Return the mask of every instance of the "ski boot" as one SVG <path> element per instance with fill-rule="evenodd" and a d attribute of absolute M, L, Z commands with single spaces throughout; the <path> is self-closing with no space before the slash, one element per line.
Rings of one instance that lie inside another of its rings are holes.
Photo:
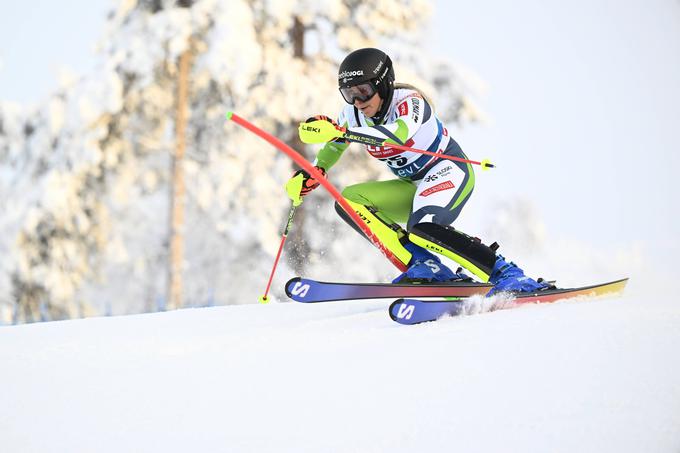
<path fill-rule="evenodd" d="M 529 277 L 525 276 L 524 271 L 512 262 L 507 262 L 503 256 L 498 255 L 489 280 L 495 286 L 486 294 L 487 298 L 500 292 L 509 292 L 513 293 L 532 292 L 554 288 L 551 284 L 540 279 L 537 281 Z"/>
<path fill-rule="evenodd" d="M 455 273 L 442 263 L 438 257 L 423 248 L 412 243 L 408 243 L 404 247 L 413 254 L 407 270 L 392 281 L 392 283 L 427 283 L 438 282 L 461 281 L 472 281 L 470 277 L 463 273 L 460 267 Z"/>

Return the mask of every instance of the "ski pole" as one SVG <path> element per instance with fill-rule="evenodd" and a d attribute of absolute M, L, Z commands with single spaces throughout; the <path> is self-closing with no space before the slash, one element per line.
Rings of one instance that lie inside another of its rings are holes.
<path fill-rule="evenodd" d="M 466 159 L 459 157 L 446 155 L 442 153 L 438 153 L 414 148 L 408 146 L 391 143 L 387 144 L 373 137 L 367 135 L 352 133 L 348 131 L 345 135 L 341 137 L 350 141 L 371 146 L 377 146 L 396 149 L 405 151 L 409 151 L 459 162 L 472 164 L 481 166 L 483 170 L 487 170 L 490 168 L 495 168 L 495 165 L 491 163 L 489 159 L 485 159 L 481 161 L 477 161 Z"/>
<path fill-rule="evenodd" d="M 226 119 L 232 121 L 268 142 L 284 153 L 306 171 L 325 188 L 357 226 L 377 249 L 396 267 L 402 272 L 406 271 L 407 267 L 391 250 L 390 251 L 367 225 L 365 221 L 357 214 L 340 193 L 316 168 L 301 155 L 279 139 L 266 132 L 233 112 L 227 112 Z"/>
<path fill-rule="evenodd" d="M 394 144 L 385 145 L 385 147 L 398 149 L 406 151 L 410 151 L 422 154 L 438 157 L 444 159 L 481 166 L 483 170 L 487 170 L 490 168 L 495 168 L 495 165 L 491 163 L 489 159 L 485 159 L 481 161 L 476 161 L 462 158 L 455 156 L 446 155 L 442 153 L 437 153 L 424 150 L 417 149 L 402 145 Z"/>
<path fill-rule="evenodd" d="M 260 297 L 259 302 L 264 304 L 268 302 L 268 293 L 270 289 L 273 278 L 285 243 L 290 229 L 293 222 L 295 211 L 298 205 L 292 204 L 289 212 L 287 222 L 284 229 L 279 247 L 269 278 L 264 295 Z"/>

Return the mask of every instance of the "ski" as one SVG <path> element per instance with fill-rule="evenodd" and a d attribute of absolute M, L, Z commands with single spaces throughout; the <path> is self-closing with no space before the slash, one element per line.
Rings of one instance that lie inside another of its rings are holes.
<path fill-rule="evenodd" d="M 395 298 L 406 298 L 413 297 L 417 298 L 438 297 L 465 297 L 478 294 L 484 294 L 488 292 L 492 285 L 483 283 L 468 281 L 439 283 L 417 284 L 361 283 L 346 283 L 324 282 L 296 277 L 287 282 L 285 287 L 286 295 L 297 302 L 310 303 L 349 300 L 364 299 Z"/>
<path fill-rule="evenodd" d="M 444 316 L 456 316 L 464 314 L 469 300 L 465 298 L 460 298 L 453 300 L 435 300 L 425 301 L 416 299 L 403 298 L 393 301 L 389 308 L 390 318 L 399 323 L 409 325 L 436 320 Z M 624 279 L 588 286 L 564 289 L 553 289 L 516 295 L 507 303 L 495 309 L 512 308 L 523 304 L 534 303 L 550 303 L 555 301 L 577 297 L 588 297 L 601 296 L 607 294 L 617 294 L 623 292 L 628 279 Z"/>

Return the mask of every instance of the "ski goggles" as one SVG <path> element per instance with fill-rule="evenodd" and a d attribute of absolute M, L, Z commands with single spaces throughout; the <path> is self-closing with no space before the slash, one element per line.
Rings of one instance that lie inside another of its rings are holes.
<path fill-rule="evenodd" d="M 345 101 L 349 104 L 354 104 L 355 100 L 359 100 L 361 102 L 365 102 L 372 98 L 377 91 L 373 83 L 369 82 L 365 82 L 354 86 L 348 87 L 343 87 L 339 88 L 340 91 Z"/>

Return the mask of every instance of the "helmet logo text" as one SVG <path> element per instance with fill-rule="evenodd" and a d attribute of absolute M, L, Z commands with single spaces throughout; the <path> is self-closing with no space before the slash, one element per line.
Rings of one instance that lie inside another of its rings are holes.
<path fill-rule="evenodd" d="M 338 78 L 340 79 L 345 78 L 359 76 L 363 76 L 364 74 L 363 70 L 357 70 L 353 71 L 345 71 L 339 74 Z"/>

